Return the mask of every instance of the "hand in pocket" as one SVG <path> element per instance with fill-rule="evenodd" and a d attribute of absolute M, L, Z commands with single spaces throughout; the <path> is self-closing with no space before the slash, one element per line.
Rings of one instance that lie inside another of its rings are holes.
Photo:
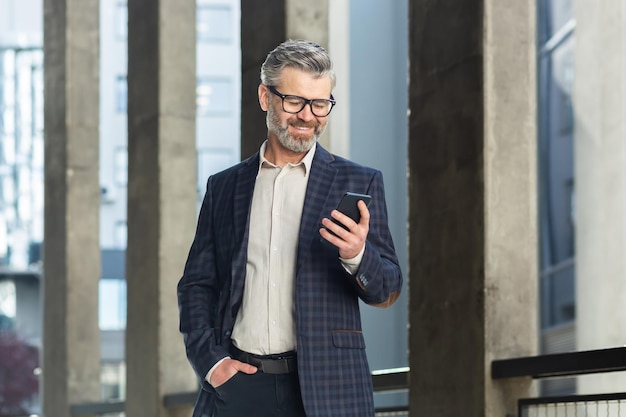
<path fill-rule="evenodd" d="M 209 382 L 214 388 L 221 386 L 239 372 L 242 372 L 248 374 L 253 374 L 257 372 L 257 368 L 249 364 L 232 359 L 225 359 L 214 369 Z"/>

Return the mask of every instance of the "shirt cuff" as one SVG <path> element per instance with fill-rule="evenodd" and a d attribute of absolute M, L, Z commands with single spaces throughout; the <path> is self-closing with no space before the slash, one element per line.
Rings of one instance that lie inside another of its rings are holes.
<path fill-rule="evenodd" d="M 354 275 L 358 269 L 362 260 L 363 255 L 365 250 L 365 244 L 360 252 L 353 258 L 347 259 L 340 257 L 338 258 L 341 262 L 344 269 L 352 275 Z"/>
<path fill-rule="evenodd" d="M 220 365 L 224 360 L 229 359 L 231 358 L 229 357 L 224 357 L 215 364 L 208 372 L 205 378 L 206 381 L 212 386 L 210 379 L 213 372 L 219 364 Z"/>

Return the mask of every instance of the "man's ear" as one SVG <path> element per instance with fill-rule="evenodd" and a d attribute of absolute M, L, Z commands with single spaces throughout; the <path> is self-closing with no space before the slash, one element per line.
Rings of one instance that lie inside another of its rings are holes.
<path fill-rule="evenodd" d="M 267 88 L 264 84 L 260 84 L 258 88 L 258 92 L 259 102 L 260 106 L 263 111 L 267 111 L 269 107 L 269 93 Z"/>

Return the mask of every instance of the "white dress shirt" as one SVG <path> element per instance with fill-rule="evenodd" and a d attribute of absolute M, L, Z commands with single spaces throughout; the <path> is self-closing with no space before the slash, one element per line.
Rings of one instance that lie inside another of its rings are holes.
<path fill-rule="evenodd" d="M 296 350 L 295 310 L 294 306 L 295 274 L 299 232 L 303 206 L 312 162 L 316 147 L 315 144 L 298 164 L 290 163 L 281 168 L 269 162 L 264 156 L 266 143 L 260 149 L 260 164 L 253 195 L 250 217 L 246 273 L 242 304 L 240 308 L 235 322 L 232 336 L 233 344 L 243 351 L 256 354 L 264 355 Z"/>

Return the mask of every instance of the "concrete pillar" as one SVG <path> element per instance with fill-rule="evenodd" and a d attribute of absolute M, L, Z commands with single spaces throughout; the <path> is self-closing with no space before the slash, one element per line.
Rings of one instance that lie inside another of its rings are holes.
<path fill-rule="evenodd" d="M 195 0 L 128 0 L 128 154 L 128 233 L 126 267 L 128 291 L 126 342 L 127 386 L 126 413 L 127 417 L 190 415 L 189 407 L 168 410 L 163 407 L 163 395 L 196 390 L 198 385 L 186 359 L 183 342 L 178 329 L 178 314 L 176 286 L 182 272 L 197 218 L 195 120 L 196 58 Z"/>
<path fill-rule="evenodd" d="M 626 7 L 624 2 L 580 0 L 575 3 L 574 10 L 576 22 L 575 36 L 573 101 L 574 101 L 576 240 L 576 308 L 577 350 L 585 350 L 620 346 L 624 344 L 623 330 L 626 326 L 626 311 L 622 306 L 626 297 L 626 203 L 626 118 Z M 583 393 L 600 392 L 612 392 L 624 386 L 626 378 L 622 373 L 578 377 L 578 390 Z"/>
<path fill-rule="evenodd" d="M 245 159 L 257 151 L 262 143 L 266 138 L 267 131 L 265 115 L 259 107 L 257 89 L 260 82 L 260 68 L 269 52 L 286 39 L 286 0 L 267 0 L 261 2 L 257 0 L 241 0 L 241 63 L 242 67 L 241 130 L 241 159 Z"/>
<path fill-rule="evenodd" d="M 327 48 L 329 43 L 329 1 L 325 0 L 314 2 L 307 0 L 285 0 L 286 12 L 287 37 L 291 39 L 307 39 L 312 40 Z"/>
<path fill-rule="evenodd" d="M 314 2 L 303 0 L 271 0 L 260 2 L 253 0 L 241 0 L 241 38 L 242 60 L 242 104 L 241 127 L 241 158 L 244 159 L 259 150 L 261 144 L 266 138 L 267 131 L 265 113 L 261 111 L 258 101 L 257 88 L 260 82 L 260 68 L 268 53 L 286 39 L 307 39 L 317 42 L 329 50 L 329 0 Z M 327 129 L 320 141 L 323 146 L 330 148 L 330 129 Z M 336 145 L 344 150 L 345 146 Z"/>
<path fill-rule="evenodd" d="M 328 50 L 334 59 L 333 53 L 329 45 L 329 12 L 330 6 L 328 0 L 319 0 L 315 2 L 308 0 L 285 0 L 286 16 L 287 38 L 292 39 L 306 39 L 314 41 L 318 43 Z M 320 138 L 319 143 L 332 152 L 330 138 L 331 127 L 329 126 Z M 348 79 L 338 80 L 343 84 L 348 85 Z M 331 123 L 336 120 L 334 112 L 331 118 Z M 334 0 L 338 3 L 345 3 L 345 0 Z M 349 143 L 346 136 L 345 143 Z M 335 4 L 335 8 L 341 7 Z"/>
<path fill-rule="evenodd" d="M 516 399 L 530 396 L 533 388 L 530 378 L 501 381 L 490 380 L 491 360 L 537 354 L 537 272 L 535 86 L 535 2 L 531 0 L 504 2 L 497 0 L 415 0 L 409 6 L 410 91 L 409 142 L 409 314 L 410 416 L 494 416 L 516 415 Z"/>
<path fill-rule="evenodd" d="M 44 0 L 44 4 L 45 162 L 43 302 L 43 352 L 42 405 L 44 417 L 70 416 L 70 405 L 100 400 L 100 371 L 98 305 L 98 285 L 100 276 L 99 215 L 100 192 L 98 176 L 99 158 L 99 30 L 99 2 L 95 0 Z"/>

